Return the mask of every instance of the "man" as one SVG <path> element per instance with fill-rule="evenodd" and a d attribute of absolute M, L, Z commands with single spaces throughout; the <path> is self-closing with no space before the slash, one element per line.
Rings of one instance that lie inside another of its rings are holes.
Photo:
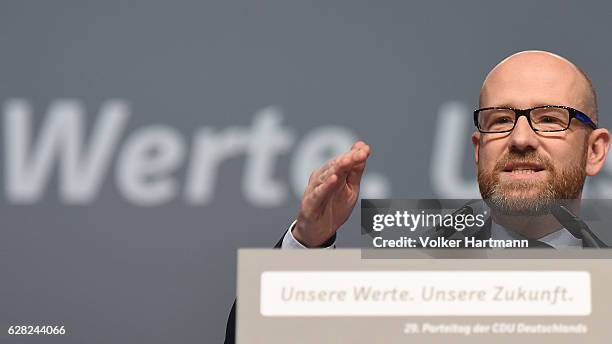
<path fill-rule="evenodd" d="M 483 198 L 492 209 L 492 219 L 488 233 L 490 237 L 504 239 L 519 236 L 534 240 L 555 248 L 582 246 L 582 242 L 567 231 L 549 214 L 548 207 L 557 200 L 580 200 L 586 176 L 597 175 L 603 166 L 609 149 L 610 137 L 608 130 L 598 127 L 597 97 L 590 80 L 581 69 L 563 57 L 545 51 L 525 51 L 510 56 L 493 68 L 484 80 L 480 93 L 479 108 L 474 115 L 476 130 L 472 135 L 476 171 L 480 191 Z M 350 215 L 358 198 L 360 182 L 371 149 L 366 143 L 359 141 L 346 153 L 333 159 L 311 175 L 302 199 L 296 220 L 275 247 L 290 248 L 317 248 L 334 246 L 336 232 Z M 226 343 L 233 342 L 235 308 L 233 306 L 226 333 Z"/>

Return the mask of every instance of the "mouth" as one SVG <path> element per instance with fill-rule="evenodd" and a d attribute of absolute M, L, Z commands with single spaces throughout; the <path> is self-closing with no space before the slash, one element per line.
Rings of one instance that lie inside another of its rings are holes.
<path fill-rule="evenodd" d="M 538 163 L 532 162 L 513 162 L 505 165 L 502 170 L 501 175 L 508 178 L 519 179 L 527 179 L 538 178 L 542 176 L 545 172 L 544 166 Z"/>

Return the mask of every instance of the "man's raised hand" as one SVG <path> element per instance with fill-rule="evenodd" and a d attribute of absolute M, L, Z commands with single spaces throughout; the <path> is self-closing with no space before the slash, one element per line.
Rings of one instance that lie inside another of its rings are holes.
<path fill-rule="evenodd" d="M 348 218 L 352 211 L 358 198 L 360 183 L 370 151 L 370 147 L 362 141 L 358 141 L 353 146 L 350 151 L 332 159 L 319 169 L 311 174 L 301 202 L 296 224 L 293 230 L 293 236 L 306 247 L 317 247 L 328 241 Z"/>

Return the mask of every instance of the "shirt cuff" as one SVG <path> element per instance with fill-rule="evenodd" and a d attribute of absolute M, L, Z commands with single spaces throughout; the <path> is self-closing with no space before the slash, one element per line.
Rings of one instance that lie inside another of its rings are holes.
<path fill-rule="evenodd" d="M 297 221 L 298 220 L 294 220 L 285 234 L 281 246 L 282 249 L 309 249 L 293 237 L 292 231 Z M 332 249 L 336 247 L 336 235 L 334 235 L 329 241 L 324 244 L 325 246 L 319 247 L 326 249 Z"/>

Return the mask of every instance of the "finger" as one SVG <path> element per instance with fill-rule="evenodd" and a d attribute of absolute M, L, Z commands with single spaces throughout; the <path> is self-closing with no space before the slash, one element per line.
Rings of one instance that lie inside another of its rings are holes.
<path fill-rule="evenodd" d="M 308 205 L 311 211 L 315 211 L 328 202 L 336 191 L 346 183 L 350 181 L 356 181 L 357 188 L 365 165 L 365 161 L 369 155 L 370 149 L 368 145 L 363 144 L 357 149 L 352 150 L 334 160 L 332 166 L 321 175 L 321 183 L 313 189 Z"/>
<path fill-rule="evenodd" d="M 356 149 L 358 149 L 364 146 L 365 145 L 366 145 L 364 141 L 363 141 L 360 140 L 353 144 L 353 147 L 352 145 L 351 150 Z"/>
<path fill-rule="evenodd" d="M 342 162 L 341 168 L 335 168 L 335 174 L 337 175 L 340 182 L 335 185 L 332 192 L 338 191 L 337 190 L 350 182 L 354 181 L 353 172 L 362 173 L 368 154 L 368 150 L 362 148 L 351 152 Z"/>
<path fill-rule="evenodd" d="M 367 159 L 369 156 L 369 147 L 363 147 L 365 148 L 356 153 L 355 159 L 360 162 L 355 164 L 348 174 L 346 179 L 347 183 L 353 188 L 358 188 L 365 168 Z"/>
<path fill-rule="evenodd" d="M 366 145 L 364 145 L 352 153 L 352 159 L 354 163 L 353 166 L 363 163 L 369 156 L 371 151 L 370 146 Z"/>
<path fill-rule="evenodd" d="M 305 199 L 305 204 L 304 204 L 306 212 L 309 213 L 315 212 L 321 205 L 325 203 L 328 198 L 330 198 L 333 193 L 334 186 L 338 180 L 338 175 L 332 174 L 322 183 L 312 190 L 309 194 Z"/>
<path fill-rule="evenodd" d="M 362 162 L 366 158 L 367 154 L 362 151 L 362 147 L 358 149 L 354 149 L 348 152 L 341 156 L 337 162 L 334 167 L 333 173 L 340 174 L 347 173 L 354 165 Z"/>
<path fill-rule="evenodd" d="M 335 172 L 338 173 L 342 173 L 344 172 L 349 173 L 353 170 L 359 170 L 363 169 L 365 162 L 369 156 L 370 152 L 370 146 L 365 145 L 358 149 L 352 152 L 349 158 L 350 162 L 345 166 L 343 164 L 343 168 Z"/>
<path fill-rule="evenodd" d="M 357 167 L 353 169 L 348 173 L 346 178 L 346 182 L 352 189 L 356 189 L 359 188 L 361 180 L 362 177 L 365 169 L 365 163 L 364 163 L 357 165 Z"/>
<path fill-rule="evenodd" d="M 308 183 L 306 190 L 306 194 L 310 192 L 316 187 L 322 183 L 328 176 L 338 157 L 336 157 L 329 160 L 320 168 L 311 174 Z"/>
<path fill-rule="evenodd" d="M 354 167 L 354 165 L 362 162 L 366 158 L 369 153 L 369 146 L 362 141 L 357 141 L 349 151 L 328 161 L 322 168 L 315 172 L 310 176 L 307 188 L 307 192 L 310 192 L 321 184 L 332 174 L 339 174 L 341 179 L 345 179 L 350 169 Z M 364 156 L 361 152 L 366 152 Z"/>
<path fill-rule="evenodd" d="M 355 151 L 350 151 L 333 159 L 327 168 L 320 173 L 315 184 L 313 184 L 313 188 L 318 186 L 326 180 L 330 175 L 334 174 L 338 175 L 345 174 L 351 167 L 353 159 L 352 155 Z"/>

